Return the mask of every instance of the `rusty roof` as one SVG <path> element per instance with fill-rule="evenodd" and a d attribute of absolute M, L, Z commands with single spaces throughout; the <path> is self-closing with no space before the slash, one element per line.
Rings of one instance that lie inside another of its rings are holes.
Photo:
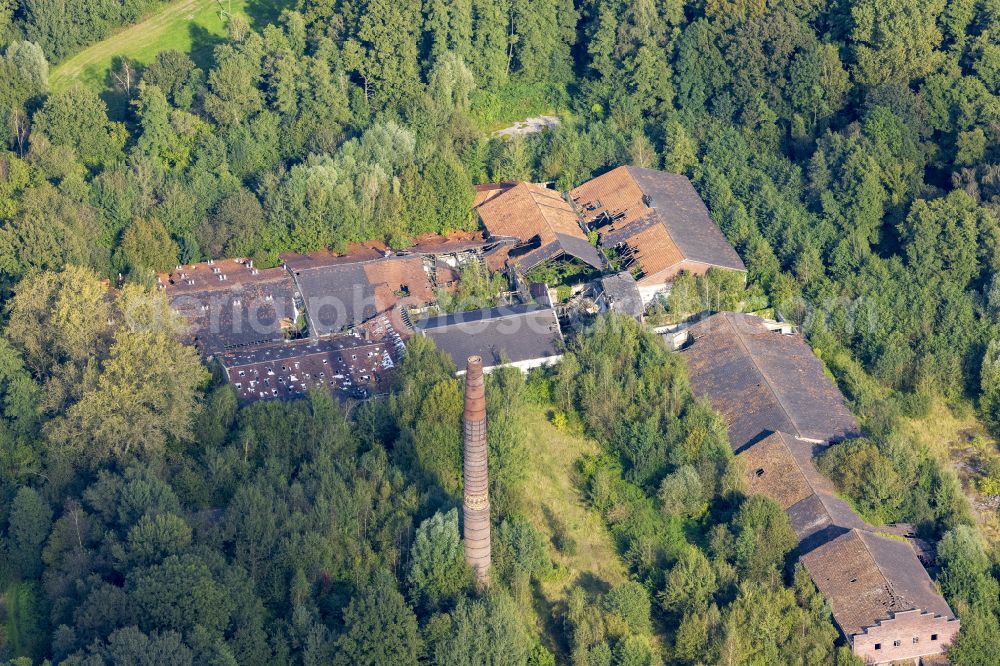
<path fill-rule="evenodd" d="M 802 337 L 769 330 L 762 319 L 751 315 L 736 313 L 720 313 L 697 322 L 688 329 L 693 342 L 684 350 L 692 389 L 696 394 L 707 399 L 726 421 L 733 450 L 737 451 L 772 432 L 786 432 L 800 438 L 821 441 L 834 441 L 858 434 L 858 425 L 846 406 L 842 395 L 825 373 L 824 368 Z"/>
<path fill-rule="evenodd" d="M 164 290 L 169 298 L 180 295 L 213 291 L 228 291 L 235 285 L 252 284 L 262 284 L 286 281 L 288 276 L 285 270 L 280 267 L 262 269 L 254 267 L 252 261 L 244 258 L 228 258 L 186 265 L 178 265 L 171 273 L 162 273 L 158 275 L 158 287 Z"/>
<path fill-rule="evenodd" d="M 681 261 L 690 261 L 733 270 L 746 271 L 743 262 L 710 216 L 707 208 L 686 176 L 632 166 L 621 166 L 597 177 L 572 190 L 569 195 L 586 223 L 601 233 L 601 243 L 606 246 L 615 246 L 624 243 L 631 246 L 645 275 L 653 275 Z M 654 235 L 647 231 L 652 224 L 663 229 Z"/>
<path fill-rule="evenodd" d="M 597 268 L 601 266 L 600 256 L 587 238 L 571 205 L 556 191 L 535 183 L 519 182 L 480 204 L 477 209 L 481 221 L 491 237 L 516 239 L 525 249 L 519 253 L 510 253 L 524 270 L 528 270 L 544 261 L 566 253 Z"/>
<path fill-rule="evenodd" d="M 845 635 L 852 636 L 890 617 L 890 613 L 911 610 L 919 610 L 951 619 L 955 617 L 947 603 L 937 590 L 912 548 L 904 541 L 881 536 L 861 529 L 853 529 L 803 555 L 801 559 L 820 591 L 829 602 L 835 620 Z"/>

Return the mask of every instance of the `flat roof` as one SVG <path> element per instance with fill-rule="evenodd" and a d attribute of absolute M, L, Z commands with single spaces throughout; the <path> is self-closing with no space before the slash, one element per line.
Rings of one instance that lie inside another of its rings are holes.
<path fill-rule="evenodd" d="M 341 399 L 364 399 L 386 391 L 393 370 L 402 348 L 402 341 L 396 336 L 374 341 L 351 335 L 315 340 L 303 340 L 264 346 L 242 351 L 227 352 L 221 358 L 229 383 L 234 387 L 241 402 L 274 399 L 287 399 L 304 396 L 312 389 L 325 388 Z"/>
<path fill-rule="evenodd" d="M 608 301 L 609 310 L 637 318 L 642 316 L 645 310 L 635 278 L 627 270 L 617 274 L 603 277 L 601 283 L 604 294 Z"/>
<path fill-rule="evenodd" d="M 505 360 L 509 362 L 518 362 L 542 359 L 556 359 L 561 356 L 562 334 L 555 311 L 551 308 L 529 304 L 462 312 L 434 317 L 415 323 L 416 329 L 433 340 L 439 349 L 451 356 L 457 368 L 463 368 L 468 356 L 480 355 L 487 367 L 501 364 Z"/>
<path fill-rule="evenodd" d="M 198 347 L 204 356 L 211 356 L 231 349 L 284 340 L 285 331 L 294 327 L 297 314 L 295 302 L 295 285 L 290 275 L 282 268 L 256 269 L 246 260 L 229 259 L 179 267 L 172 274 L 160 276 L 159 284 L 166 294 L 173 309 L 183 316 L 186 322 L 184 341 Z"/>

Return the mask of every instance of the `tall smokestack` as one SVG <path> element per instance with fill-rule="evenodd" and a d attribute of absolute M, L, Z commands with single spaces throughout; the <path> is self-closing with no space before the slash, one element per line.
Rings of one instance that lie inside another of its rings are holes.
<path fill-rule="evenodd" d="M 488 493 L 488 477 L 485 390 L 482 360 L 480 356 L 471 356 L 467 362 L 464 417 L 464 495 L 463 499 L 464 551 L 466 561 L 474 571 L 478 583 L 485 583 L 488 579 L 491 562 L 490 511 Z"/>

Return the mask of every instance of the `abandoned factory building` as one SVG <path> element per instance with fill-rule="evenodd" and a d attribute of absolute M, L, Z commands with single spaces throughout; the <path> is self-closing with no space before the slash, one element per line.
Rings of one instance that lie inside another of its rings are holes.
<path fill-rule="evenodd" d="M 623 269 L 638 272 L 637 283 L 645 303 L 668 289 L 674 278 L 683 271 L 704 275 L 712 267 L 745 272 L 745 266 L 735 250 L 709 215 L 708 209 L 688 179 L 682 175 L 631 166 L 621 166 L 586 182 L 569 193 L 576 210 L 590 230 L 598 233 L 600 246 L 606 250 L 613 250 L 621 260 Z"/>
<path fill-rule="evenodd" d="M 486 370 L 507 362 L 524 370 L 558 361 L 564 342 L 558 316 L 567 314 L 566 304 L 554 302 L 559 289 L 523 279 L 530 270 L 548 261 L 568 262 L 566 273 L 577 277 L 569 298 L 592 298 L 597 307 L 641 319 L 652 294 L 665 290 L 680 271 L 704 272 L 711 267 L 745 270 L 686 177 L 624 166 L 599 177 L 566 194 L 537 183 L 506 182 L 476 186 L 473 207 L 482 229 L 416 237 L 405 250 L 393 250 L 381 241 L 351 244 L 343 250 L 281 255 L 283 267 L 258 269 L 247 259 L 226 259 L 185 266 L 159 277 L 159 286 L 188 324 L 187 341 L 196 344 L 205 358 L 219 359 L 242 400 L 295 397 L 312 386 L 327 385 L 338 396 L 379 393 L 392 366 L 352 368 L 355 354 L 343 355 L 339 349 L 361 345 L 385 345 L 394 364 L 411 334 L 427 335 L 462 368 L 468 356 L 482 356 Z M 434 317 L 440 294 L 456 291 L 467 266 L 483 272 L 506 270 L 512 286 L 494 295 L 506 307 Z"/>
<path fill-rule="evenodd" d="M 436 346 L 451 357 L 457 368 L 464 368 L 465 360 L 471 356 L 481 356 L 485 372 L 502 364 L 515 366 L 524 371 L 557 362 L 562 356 L 563 338 L 558 318 L 553 308 L 532 304 L 519 305 L 457 313 L 430 318 L 417 323 L 417 330 L 434 341 Z"/>
<path fill-rule="evenodd" d="M 396 362 L 397 346 L 392 338 L 372 342 L 353 335 L 343 335 L 319 340 L 302 340 L 224 353 L 222 360 L 228 378 L 241 402 L 275 398 L 284 399 L 304 396 L 310 389 L 325 388 L 341 398 L 363 399 L 387 391 L 389 374 Z"/>
<path fill-rule="evenodd" d="M 800 336 L 773 331 L 764 320 L 750 315 L 720 312 L 693 325 L 686 331 L 691 343 L 683 352 L 687 360 L 692 388 L 697 394 L 705 396 L 726 421 L 732 448 L 736 452 L 772 432 L 786 432 L 806 441 L 819 442 L 834 441 L 859 434 L 858 427 L 841 394 L 825 374 L 822 363 Z"/>
<path fill-rule="evenodd" d="M 386 255 L 380 250 L 363 247 L 346 256 L 321 251 L 307 255 L 284 255 L 282 259 L 293 277 L 303 298 L 310 329 L 314 335 L 329 335 L 350 329 L 378 315 L 390 313 L 399 305 L 418 307 L 434 302 L 435 294 L 423 257 L 416 255 Z"/>
<path fill-rule="evenodd" d="M 526 272 L 546 261 L 567 255 L 598 269 L 603 265 L 597 250 L 590 242 L 573 207 L 560 193 L 541 184 L 518 182 L 478 186 L 476 211 L 489 236 L 495 240 L 509 240 L 512 246 L 507 249 L 508 263 L 518 271 Z"/>
<path fill-rule="evenodd" d="M 767 496 L 783 507 L 799 539 L 797 555 L 831 608 L 833 618 L 854 653 L 870 663 L 880 664 L 942 653 L 959 631 L 959 621 L 935 586 L 910 542 L 895 536 L 896 529 L 870 526 L 836 495 L 833 485 L 815 466 L 814 457 L 843 439 L 860 433 L 839 391 L 823 371 L 823 366 L 800 336 L 787 334 L 752 315 L 722 313 L 706 318 L 690 327 L 684 355 L 687 361 L 692 390 L 721 412 L 729 428 L 730 444 L 744 464 L 747 493 Z"/>
<path fill-rule="evenodd" d="M 227 259 L 177 267 L 172 273 L 159 275 L 157 287 L 165 291 L 174 309 L 188 322 L 184 341 L 194 345 L 207 357 L 230 350 L 283 340 L 287 332 L 295 327 L 299 314 L 293 280 L 282 268 L 255 269 L 252 261 L 241 259 Z"/>

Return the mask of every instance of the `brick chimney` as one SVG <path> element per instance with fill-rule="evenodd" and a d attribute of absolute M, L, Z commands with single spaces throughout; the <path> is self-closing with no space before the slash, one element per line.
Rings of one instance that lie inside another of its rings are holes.
<path fill-rule="evenodd" d="M 480 356 L 471 356 L 467 362 L 464 418 L 464 473 L 463 528 L 465 559 L 474 572 L 478 583 L 483 584 L 487 582 L 491 563 L 490 510 L 488 495 L 488 479 L 485 390 L 482 360 Z"/>

